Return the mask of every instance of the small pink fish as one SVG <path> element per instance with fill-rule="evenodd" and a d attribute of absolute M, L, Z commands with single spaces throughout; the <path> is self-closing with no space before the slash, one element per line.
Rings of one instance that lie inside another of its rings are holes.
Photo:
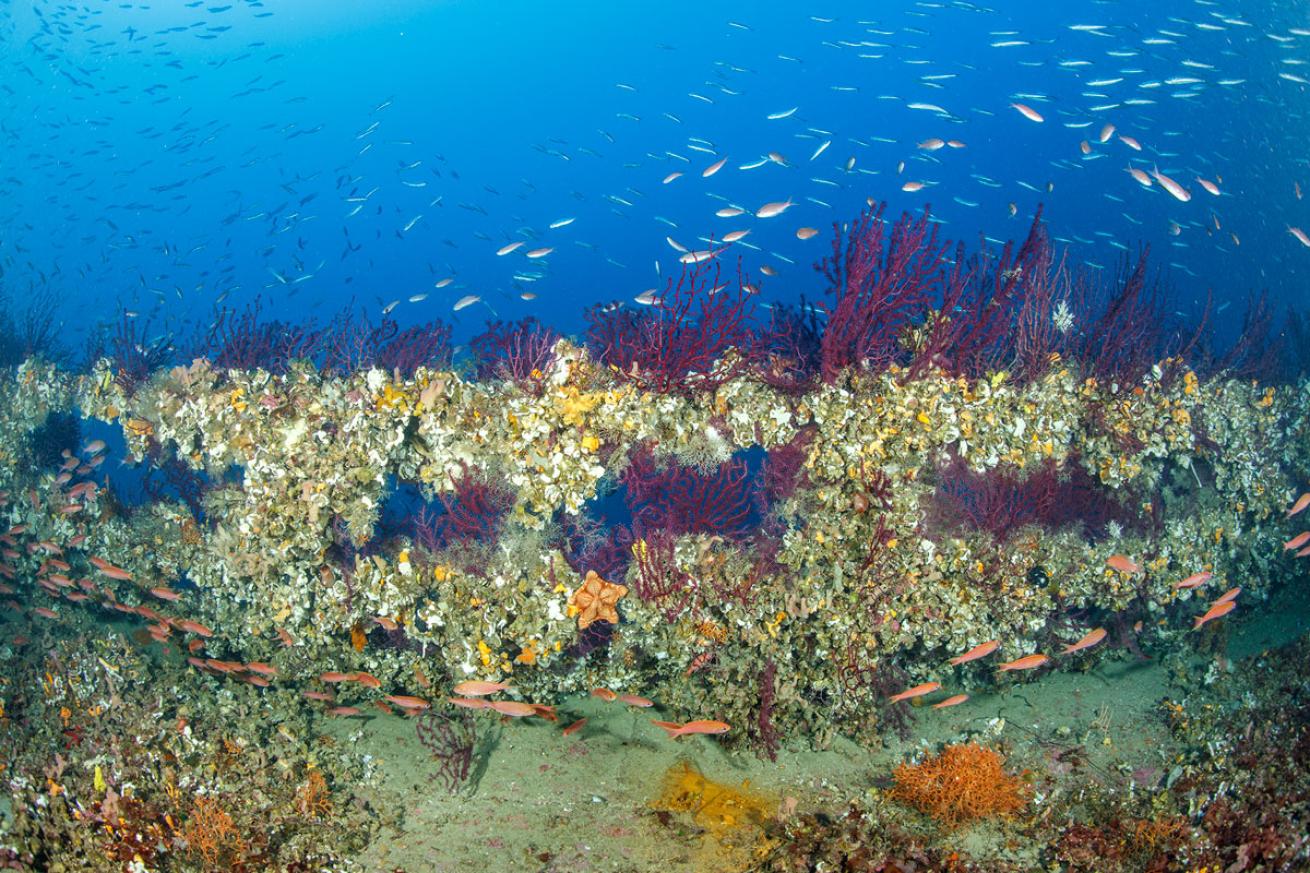
<path fill-rule="evenodd" d="M 1213 576 L 1212 572 L 1208 571 L 1203 571 L 1193 574 L 1178 582 L 1173 586 L 1176 590 L 1196 588 L 1208 582 Z"/>
<path fill-rule="evenodd" d="M 1228 590 L 1216 600 L 1214 602 L 1215 605 L 1234 601 L 1242 591 L 1241 586 L 1237 586 Z"/>
<path fill-rule="evenodd" d="M 644 708 L 652 707 L 654 705 L 652 700 L 633 694 L 623 694 L 618 696 L 618 700 L 626 704 L 637 707 Z"/>
<path fill-rule="evenodd" d="M 937 682 L 929 682 L 920 684 L 890 697 L 889 700 L 893 703 L 927 695 L 941 689 L 941 684 Z"/>
<path fill-rule="evenodd" d="M 473 710 L 484 709 L 490 707 L 490 702 L 484 698 L 458 697 L 452 697 L 447 699 L 450 704 L 460 707 Z"/>
<path fill-rule="evenodd" d="M 1215 603 L 1201 616 L 1195 618 L 1194 630 L 1198 629 L 1210 621 L 1225 616 L 1234 610 L 1236 606 L 1236 602 L 1231 600 L 1220 603 Z"/>
<path fill-rule="evenodd" d="M 479 697 L 510 690 L 510 686 L 505 683 L 476 680 L 469 680 L 456 685 L 451 689 L 455 694 L 468 697 Z"/>
<path fill-rule="evenodd" d="M 1142 572 L 1142 567 L 1131 559 L 1124 555 L 1120 554 L 1114 554 L 1106 562 L 1107 566 L 1116 571 L 1127 574 L 1136 574 Z"/>
<path fill-rule="evenodd" d="M 931 706 L 934 709 L 941 709 L 955 706 L 966 702 L 969 698 L 969 694 L 957 694 Z"/>
<path fill-rule="evenodd" d="M 533 704 L 517 701 L 489 701 L 488 707 L 504 715 L 517 718 L 539 715 L 537 708 Z"/>
<path fill-rule="evenodd" d="M 385 700 L 390 702 L 403 709 L 416 711 L 429 708 L 430 704 L 427 700 L 413 696 L 403 695 L 385 695 Z"/>
<path fill-rule="evenodd" d="M 956 665 L 965 663 L 980 659 L 996 651 L 999 647 L 999 640 L 991 640 L 975 646 L 966 652 L 962 654 L 950 659 L 948 663 L 952 665 Z"/>
<path fill-rule="evenodd" d="M 1310 504 L 1310 492 L 1306 492 L 1301 494 L 1291 507 L 1287 511 L 1286 516 L 1291 517 L 1305 510 Z"/>
<path fill-rule="evenodd" d="M 1032 669 L 1041 666 L 1049 661 L 1049 657 L 1045 654 L 1035 653 L 1003 664 L 998 667 L 998 671 L 1020 671 Z"/>
<path fill-rule="evenodd" d="M 1284 551 L 1298 549 L 1310 542 L 1310 531 L 1304 531 L 1283 544 Z"/>
<path fill-rule="evenodd" d="M 1061 654 L 1067 655 L 1093 647 L 1105 639 L 1107 632 L 1104 628 L 1097 628 L 1090 632 L 1077 642 L 1070 645 L 1063 649 Z"/>
<path fill-rule="evenodd" d="M 681 725 L 670 722 L 652 720 L 652 724 L 665 730 L 669 738 L 675 739 L 686 735 L 701 734 L 713 735 L 727 733 L 732 728 L 726 723 L 714 720 L 694 720 Z"/>

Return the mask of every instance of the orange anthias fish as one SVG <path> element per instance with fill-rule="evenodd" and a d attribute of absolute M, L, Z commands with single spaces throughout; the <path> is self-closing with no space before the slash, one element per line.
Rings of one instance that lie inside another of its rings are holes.
<path fill-rule="evenodd" d="M 941 684 L 937 682 L 929 682 L 920 684 L 890 697 L 890 702 L 898 702 L 927 695 L 941 689 Z"/>
<path fill-rule="evenodd" d="M 1310 491 L 1300 495 L 1294 503 L 1289 509 L 1286 514 L 1287 518 L 1293 516 L 1305 510 L 1310 504 Z"/>
<path fill-rule="evenodd" d="M 1210 621 L 1220 618 L 1228 614 L 1234 610 L 1236 606 L 1235 599 L 1222 602 L 1218 602 L 1214 604 L 1202 615 L 1195 619 L 1194 630 L 1198 629 Z"/>
<path fill-rule="evenodd" d="M 517 701 L 490 701 L 487 707 L 504 715 L 517 718 L 539 715 L 537 707 L 533 704 Z"/>
<path fill-rule="evenodd" d="M 429 708 L 430 704 L 428 701 L 421 698 L 404 695 L 385 695 L 385 700 L 390 702 L 403 709 L 416 711 Z"/>
<path fill-rule="evenodd" d="M 998 671 L 1022 671 L 1036 668 L 1048 662 L 1049 658 L 1046 654 L 1036 653 L 999 665 Z"/>
<path fill-rule="evenodd" d="M 491 702 L 483 698 L 459 697 L 446 698 L 450 704 L 464 708 L 475 710 L 488 708 Z"/>
<path fill-rule="evenodd" d="M 194 633 L 202 637 L 211 637 L 213 633 L 212 629 L 200 623 L 190 620 L 182 619 L 173 621 L 174 625 L 180 629 L 189 632 Z"/>
<path fill-rule="evenodd" d="M 562 735 L 567 736 L 571 735 L 581 730 L 587 723 L 588 719 L 584 717 L 572 723 L 563 729 Z"/>
<path fill-rule="evenodd" d="M 461 707 L 465 709 L 485 709 L 491 705 L 491 701 L 484 698 L 486 697 L 447 697 L 446 701 L 454 707 Z"/>
<path fill-rule="evenodd" d="M 652 720 L 652 724 L 665 730 L 669 738 L 674 739 L 684 736 L 698 734 L 716 735 L 726 733 L 731 729 L 730 725 L 721 721 L 711 720 L 694 720 L 681 725 L 670 722 Z"/>
<path fill-rule="evenodd" d="M 457 695 L 469 697 L 479 697 L 510 690 L 510 686 L 504 683 L 473 680 L 456 684 L 451 690 Z"/>
<path fill-rule="evenodd" d="M 1093 647 L 1105 639 L 1107 632 L 1104 628 L 1097 628 L 1090 632 L 1081 639 L 1062 650 L 1061 654 L 1067 655 Z"/>
<path fill-rule="evenodd" d="M 957 694 L 931 706 L 934 709 L 941 709 L 955 706 L 966 702 L 969 698 L 969 694 Z"/>
<path fill-rule="evenodd" d="M 652 707 L 654 704 L 652 700 L 633 694 L 622 694 L 618 699 L 622 702 L 631 706 L 643 708 Z"/>
<path fill-rule="evenodd" d="M 1193 574 L 1186 578 L 1178 582 L 1173 586 L 1176 590 L 1196 588 L 1206 583 L 1212 578 L 1213 574 L 1209 571 L 1204 571 Z"/>
<path fill-rule="evenodd" d="M 1107 566 L 1116 571 L 1127 574 L 1134 574 L 1142 572 L 1141 566 L 1126 556 L 1121 554 L 1116 554 L 1108 558 L 1106 562 Z"/>
<path fill-rule="evenodd" d="M 1235 600 L 1242 590 L 1242 586 L 1237 586 L 1228 590 L 1216 600 L 1215 599 L 1214 604 L 1220 604 Z"/>
<path fill-rule="evenodd" d="M 591 690 L 591 695 L 607 702 L 611 702 L 617 699 L 617 693 L 608 688 L 598 687 Z"/>
<path fill-rule="evenodd" d="M 1298 549 L 1310 542 L 1310 531 L 1304 531 L 1283 544 L 1284 551 Z"/>
<path fill-rule="evenodd" d="M 957 665 L 980 659 L 996 651 L 999 647 L 999 640 L 992 640 L 980 644 L 972 648 L 966 652 L 950 659 L 948 663 L 952 665 Z"/>

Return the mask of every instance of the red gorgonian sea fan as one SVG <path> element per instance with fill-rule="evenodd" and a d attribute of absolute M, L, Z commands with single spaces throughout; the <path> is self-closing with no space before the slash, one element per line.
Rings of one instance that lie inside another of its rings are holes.
<path fill-rule="evenodd" d="M 670 278 L 665 294 L 650 308 L 639 311 L 617 304 L 590 307 L 586 314 L 588 322 L 587 341 L 602 363 L 612 366 L 618 378 L 657 393 L 676 393 L 688 395 L 711 390 L 747 371 L 753 342 L 754 293 L 738 268 L 735 282 L 721 282 L 721 266 L 713 259 L 685 268 L 676 283 Z M 733 363 L 724 365 L 723 358 L 730 348 L 739 353 Z"/>
<path fill-rule="evenodd" d="M 661 467 L 646 446 L 636 451 L 621 478 L 626 490 L 626 502 L 634 519 L 646 528 L 668 530 L 677 534 L 708 533 L 734 538 L 745 536 L 755 525 L 755 494 L 754 479 L 744 459 L 729 459 L 710 472 L 669 462 Z"/>
<path fill-rule="evenodd" d="M 927 207 L 917 219 L 905 212 L 888 230 L 882 221 L 886 203 L 866 209 L 845 231 L 835 222 L 832 253 L 814 266 L 826 278 L 831 302 L 822 306 L 829 318 L 820 343 L 820 375 L 825 382 L 832 382 L 847 369 L 864 367 L 877 373 L 906 358 L 905 335 L 915 321 L 949 296 L 946 289 L 964 283 L 966 270 L 963 246 L 938 241 L 937 227 L 930 222 Z"/>

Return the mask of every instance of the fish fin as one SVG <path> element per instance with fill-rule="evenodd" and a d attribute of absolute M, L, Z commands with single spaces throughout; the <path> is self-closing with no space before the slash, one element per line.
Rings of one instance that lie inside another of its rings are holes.
<path fill-rule="evenodd" d="M 655 720 L 651 720 L 652 724 L 665 730 L 670 738 L 675 738 L 681 735 L 681 730 L 682 726 L 675 723 Z"/>

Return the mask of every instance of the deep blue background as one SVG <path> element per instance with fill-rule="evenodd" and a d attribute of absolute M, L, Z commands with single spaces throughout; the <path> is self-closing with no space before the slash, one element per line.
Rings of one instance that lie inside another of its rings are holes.
<path fill-rule="evenodd" d="M 427 301 L 398 305 L 401 322 L 451 317 L 461 342 L 491 314 L 480 305 L 452 314 L 454 300 L 476 292 L 502 317 L 534 314 L 567 331 L 579 329 L 584 304 L 637 295 L 680 267 L 666 236 L 694 249 L 711 233 L 751 228 L 741 252 L 749 270 L 770 263 L 780 275 L 763 281 L 767 298 L 790 300 L 821 290 L 810 264 L 827 250 L 831 222 L 850 219 L 870 196 L 910 210 L 930 202 L 949 235 L 971 241 L 1021 236 L 1038 201 L 1072 261 L 1111 269 L 1124 249 L 1150 242 L 1185 308 L 1212 289 L 1232 319 L 1249 293 L 1267 287 L 1277 302 L 1300 304 L 1309 253 L 1286 230 L 1310 222 L 1310 208 L 1292 190 L 1306 167 L 1304 85 L 1278 74 L 1310 78 L 1304 16 L 1256 3 L 952 3 L 458 2 L 299 0 L 127 3 L 85 0 L 76 4 L 0 2 L 0 265 L 12 300 L 48 287 L 62 295 L 65 344 L 79 349 L 85 332 L 125 307 L 183 336 L 206 324 L 217 301 L 240 305 L 262 293 L 273 315 L 324 318 L 353 298 L 371 308 L 427 292 Z M 1124 170 L 1130 161 L 1148 171 L 1154 163 L 1193 192 L 1190 204 L 1138 186 Z M 790 197 L 798 204 L 778 219 L 716 219 L 714 210 L 733 203 L 748 209 Z M 1115 139 L 1084 157 L 1078 147 L 1108 121 L 1144 144 L 1139 154 Z M 929 137 L 963 140 L 968 148 L 924 153 L 914 144 Z M 772 150 L 791 164 L 738 170 Z M 1018 100 L 1047 118 L 1032 124 L 1008 106 Z M 1203 192 L 1195 176 L 1222 179 L 1220 199 Z M 495 257 L 495 249 L 516 238 L 530 242 L 509 257 Z M 724 154 L 728 165 L 710 180 L 699 172 Z M 794 238 L 800 225 L 826 231 L 805 243 Z M 544 260 L 523 257 L 535 245 L 556 247 Z M 917 194 L 899 190 L 907 179 L 931 183 Z M 940 105 L 948 114 L 906 108 L 914 101 Z M 1106 24 L 1100 34 L 1072 30 L 1076 24 Z M 348 198 L 373 191 L 356 215 Z M 796 106 L 788 119 L 765 118 Z"/>

